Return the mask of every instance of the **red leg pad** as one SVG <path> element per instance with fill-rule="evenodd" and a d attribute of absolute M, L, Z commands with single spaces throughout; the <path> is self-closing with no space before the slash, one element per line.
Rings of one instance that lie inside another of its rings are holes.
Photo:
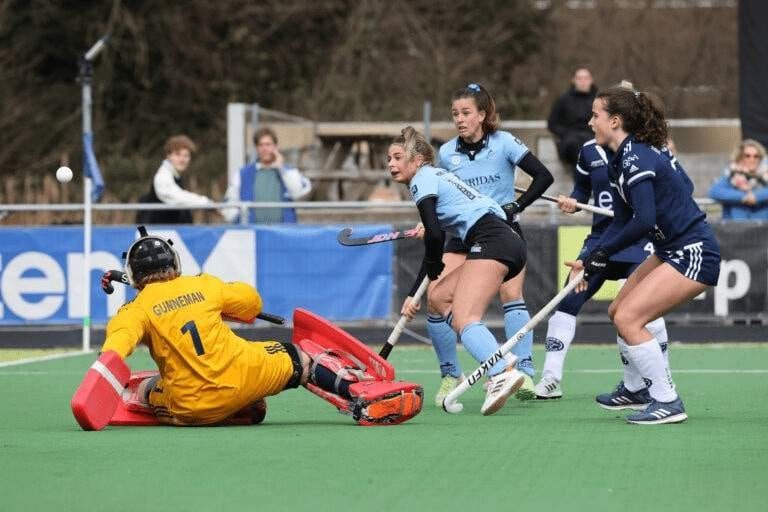
<path fill-rule="evenodd" d="M 129 426 L 155 426 L 163 424 L 156 417 L 150 408 L 146 408 L 143 413 L 137 409 L 127 409 L 124 403 L 120 403 L 115 414 L 108 425 Z M 247 407 L 239 411 L 234 415 L 221 423 L 225 425 L 254 425 L 263 422 L 267 410 L 266 401 L 262 399 Z"/>
<path fill-rule="evenodd" d="M 401 423 L 415 416 L 421 411 L 423 402 L 423 388 L 415 383 L 401 382 L 365 381 L 350 385 L 350 393 L 354 398 L 351 409 L 353 417 L 362 426 L 392 425 Z"/>
<path fill-rule="evenodd" d="M 337 348 L 327 348 L 321 346 L 309 339 L 303 339 L 294 343 L 313 360 L 313 364 L 319 364 L 348 381 L 380 380 L 376 374 L 361 361 L 355 358 L 349 353 L 341 351 Z"/>
<path fill-rule="evenodd" d="M 346 414 L 350 414 L 350 402 L 344 398 L 340 396 L 322 389 L 314 384 L 308 382 L 305 386 L 307 390 L 308 390 L 319 397 L 335 406 L 339 411 Z"/>
<path fill-rule="evenodd" d="M 147 408 L 145 412 L 141 412 L 136 409 L 128 409 L 125 404 L 121 400 L 113 416 L 109 422 L 109 425 L 126 426 L 152 426 L 161 425 L 161 423 L 156 417 L 150 408 Z"/>
<path fill-rule="evenodd" d="M 334 350 L 340 353 L 349 353 L 365 365 L 365 371 L 376 380 L 392 381 L 395 377 L 395 371 L 392 365 L 363 343 L 348 333 L 321 317 L 307 310 L 296 308 L 294 312 L 293 323 L 294 321 L 293 341 L 296 345 L 302 340 L 306 339 L 310 340 L 324 349 Z"/>
<path fill-rule="evenodd" d="M 156 417 L 151 407 L 143 403 L 138 396 L 138 387 L 145 379 L 155 377 L 160 373 L 156 370 L 152 371 L 143 371 L 135 372 L 130 375 L 129 381 L 122 395 L 122 399 L 108 425 L 129 426 L 153 426 L 162 424 Z"/>
<path fill-rule="evenodd" d="M 121 394 L 130 377 L 130 369 L 116 352 L 108 351 L 100 356 L 89 369 L 72 398 L 71 405 L 74 417 L 83 430 L 101 430 L 109 423 L 122 401 Z"/>
<path fill-rule="evenodd" d="M 152 408 L 147 404 L 145 404 L 142 398 L 138 396 L 139 390 L 139 386 L 144 380 L 159 376 L 159 372 L 155 370 L 153 371 L 141 371 L 132 373 L 126 388 L 122 394 L 122 398 L 123 404 L 128 411 L 132 411 L 147 415 L 154 415 Z"/>

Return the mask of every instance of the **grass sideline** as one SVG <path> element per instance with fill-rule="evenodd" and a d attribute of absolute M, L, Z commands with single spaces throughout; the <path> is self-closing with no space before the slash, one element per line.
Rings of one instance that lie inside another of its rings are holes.
<path fill-rule="evenodd" d="M 593 395 L 611 388 L 621 376 L 615 348 L 607 346 L 575 346 L 568 359 L 562 400 L 522 403 L 512 401 L 495 416 L 481 417 L 482 390 L 472 389 L 462 397 L 466 412 L 448 416 L 431 403 L 440 378 L 429 347 L 396 346 L 391 357 L 400 378 L 424 384 L 426 396 L 425 410 L 410 422 L 396 427 L 358 427 L 330 406 L 303 390 L 293 390 L 268 399 L 269 409 L 264 425 L 249 427 L 185 428 L 161 427 L 141 428 L 113 427 L 101 432 L 80 432 L 69 410 L 69 398 L 95 356 L 88 354 L 0 368 L 2 463 L 0 467 L 0 509 L 5 510 L 130 510 L 169 508 L 181 510 L 229 510 L 256 507 L 269 510 L 451 510 L 488 508 L 640 511 L 652 506 L 664 510 L 761 510 L 768 498 L 763 481 L 768 472 L 768 443 L 764 440 L 768 416 L 768 397 L 759 392 L 768 373 L 768 344 L 675 345 L 670 349 L 675 379 L 692 419 L 681 425 L 646 427 L 625 424 L 622 413 L 603 411 L 593 404 Z M 139 352 L 128 361 L 134 370 L 152 368 L 147 352 Z M 471 371 L 475 364 L 461 351 L 465 371 Z M 543 362 L 543 353 L 537 350 L 536 363 Z"/>
<path fill-rule="evenodd" d="M 54 348 L 50 349 L 0 349 L 0 362 L 10 362 L 30 359 L 34 359 L 62 354 L 69 354 L 77 352 L 79 351 L 77 349 L 67 348 Z"/>

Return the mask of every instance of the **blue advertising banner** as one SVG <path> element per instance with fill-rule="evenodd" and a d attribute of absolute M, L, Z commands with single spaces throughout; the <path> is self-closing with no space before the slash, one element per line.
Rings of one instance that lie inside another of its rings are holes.
<path fill-rule="evenodd" d="M 327 318 L 338 321 L 388 318 L 391 310 L 393 244 L 378 244 L 370 247 L 350 248 L 339 245 L 335 239 L 342 226 L 187 226 L 153 229 L 150 233 L 172 239 L 181 259 L 182 272 L 187 275 L 208 272 L 228 281 L 239 280 L 255 285 L 263 297 L 266 311 L 290 318 L 294 307 L 305 307 Z M 83 234 L 81 227 L 0 228 L 0 325 L 80 323 L 85 315 L 84 292 Z M 136 296 L 134 289 L 116 284 L 114 294 L 107 296 L 101 291 L 99 280 L 103 271 L 123 268 L 121 255 L 138 235 L 133 227 L 94 227 L 90 268 L 92 324 L 104 324 L 124 302 Z M 355 228 L 361 234 L 392 230 L 390 224 Z"/>

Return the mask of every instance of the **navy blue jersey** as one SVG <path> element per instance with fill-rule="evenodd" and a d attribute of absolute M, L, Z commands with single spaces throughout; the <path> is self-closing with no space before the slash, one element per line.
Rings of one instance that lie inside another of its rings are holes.
<path fill-rule="evenodd" d="M 609 163 L 613 156 L 612 152 L 606 150 L 595 142 L 594 138 L 582 145 L 576 168 L 574 188 L 570 196 L 582 203 L 588 203 L 590 197 L 594 197 L 594 204 L 604 209 L 613 209 L 613 199 L 608 174 Z M 593 214 L 592 233 L 599 235 L 609 226 L 613 218 L 598 214 Z"/>
<path fill-rule="evenodd" d="M 698 240 L 690 237 L 695 225 L 705 223 L 705 214 L 699 208 L 691 196 L 692 189 L 690 179 L 669 155 L 650 145 L 636 141 L 633 136 L 629 136 L 621 143 L 608 171 L 614 199 L 614 209 L 619 219 L 631 219 L 636 212 L 638 205 L 633 204 L 630 191 L 634 187 L 646 180 L 653 180 L 654 198 L 643 198 L 648 201 L 652 199 L 655 206 L 655 222 L 650 235 L 657 251 L 675 248 L 691 239 L 692 242 Z M 602 245 L 607 240 L 600 240 Z"/>
<path fill-rule="evenodd" d="M 615 154 L 596 143 L 594 138 L 583 145 L 579 155 L 576 170 L 574 188 L 570 196 L 582 203 L 588 203 L 590 197 L 594 197 L 594 205 L 607 209 L 613 209 L 613 198 L 609 178 L 609 163 Z M 653 253 L 653 245 L 647 238 L 643 238 L 632 245 L 611 256 L 610 261 L 616 261 L 634 263 L 640 263 Z M 582 251 L 586 250 L 587 255 L 596 246 L 596 242 L 611 223 L 613 218 L 598 214 L 593 214 L 592 229 L 585 241 Z"/>

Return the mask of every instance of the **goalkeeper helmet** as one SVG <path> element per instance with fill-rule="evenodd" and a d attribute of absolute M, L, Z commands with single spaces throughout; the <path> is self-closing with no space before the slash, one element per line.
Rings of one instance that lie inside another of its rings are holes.
<path fill-rule="evenodd" d="M 131 285 L 134 286 L 143 279 L 150 274 L 172 270 L 181 273 L 181 267 L 178 253 L 173 249 L 171 240 L 164 240 L 159 237 L 148 235 L 144 226 L 138 226 L 139 237 L 124 254 L 126 274 Z"/>

